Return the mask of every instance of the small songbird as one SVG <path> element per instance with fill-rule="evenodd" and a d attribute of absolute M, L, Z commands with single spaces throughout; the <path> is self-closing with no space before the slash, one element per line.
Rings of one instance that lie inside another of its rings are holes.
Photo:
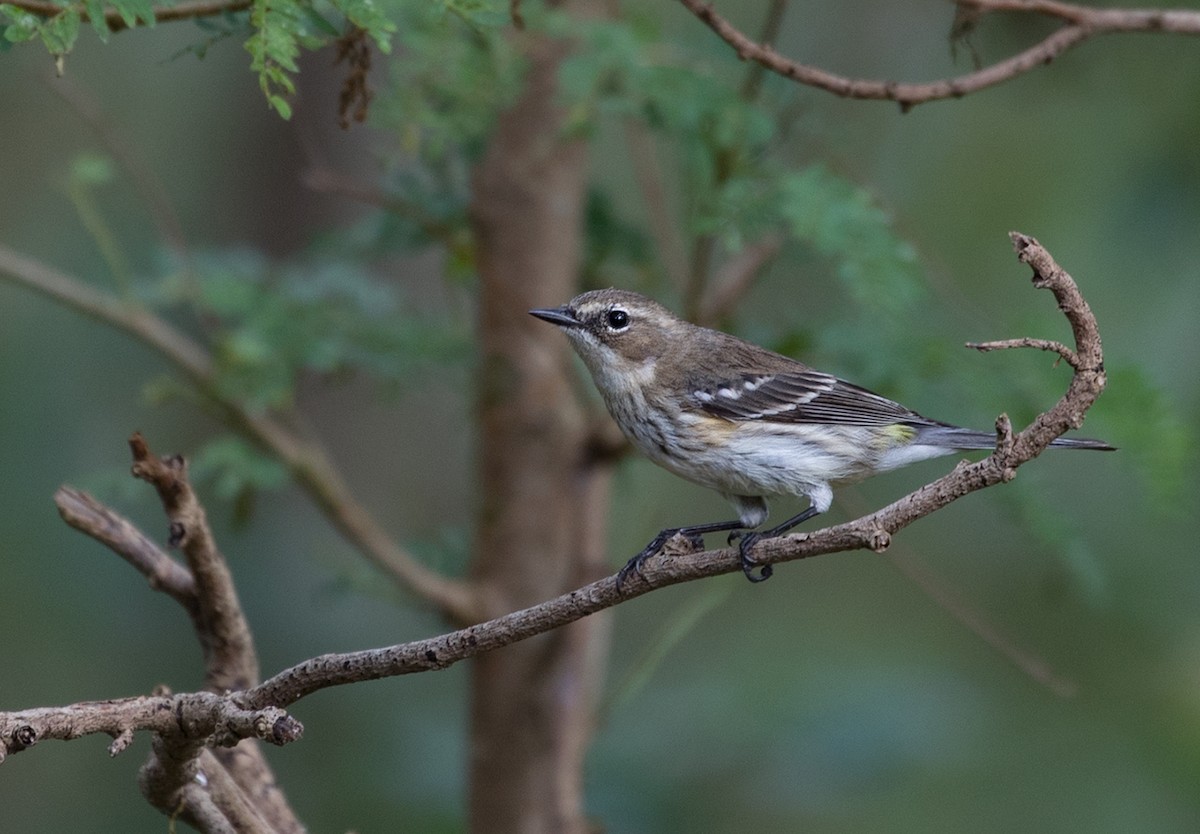
<path fill-rule="evenodd" d="M 628 440 L 655 463 L 685 479 L 720 492 L 736 507 L 738 519 L 663 530 L 619 571 L 618 586 L 677 533 L 692 538 L 711 532 L 730 531 L 729 543 L 738 539 L 743 572 L 754 583 L 770 577 L 771 565 L 763 565 L 758 577 L 748 551 L 758 540 L 778 536 L 831 507 L 832 488 L 919 461 L 963 450 L 995 448 L 996 434 L 962 428 L 926 418 L 885 397 L 728 334 L 688 323 L 651 299 L 630 291 L 607 289 L 583 293 L 559 308 L 529 310 L 532 315 L 561 327 L 590 372 L 612 416 Z M 808 498 L 808 508 L 767 531 L 752 532 L 768 519 L 766 496 L 799 495 Z M 1093 439 L 1058 438 L 1050 445 L 1064 448 L 1113 450 L 1109 444 Z"/>

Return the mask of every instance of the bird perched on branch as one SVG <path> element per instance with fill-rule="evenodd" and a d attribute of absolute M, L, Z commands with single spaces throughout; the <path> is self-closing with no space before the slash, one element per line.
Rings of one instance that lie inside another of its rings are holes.
<path fill-rule="evenodd" d="M 880 395 L 733 336 L 684 321 L 653 300 L 631 291 L 608 289 L 582 293 L 562 307 L 530 310 L 530 314 L 560 327 L 589 370 L 610 413 L 626 437 L 651 460 L 682 478 L 719 491 L 736 507 L 737 519 L 663 530 L 619 571 L 618 587 L 677 533 L 692 538 L 711 532 L 730 531 L 729 544 L 738 539 L 743 573 L 754 583 L 770 577 L 772 566 L 764 564 L 757 576 L 749 551 L 758 540 L 780 535 L 830 508 L 833 486 L 862 480 L 875 474 L 956 451 L 995 448 L 996 434 L 971 430 L 932 420 Z M 807 509 L 766 531 L 754 532 L 768 518 L 766 496 L 800 495 L 810 500 Z M 1057 438 L 1051 447 L 1112 450 L 1106 442 L 1079 438 Z"/>

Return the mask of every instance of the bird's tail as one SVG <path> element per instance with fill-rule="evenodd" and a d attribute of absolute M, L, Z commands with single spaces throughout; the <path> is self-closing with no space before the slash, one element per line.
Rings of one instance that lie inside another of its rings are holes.
<path fill-rule="evenodd" d="M 918 427 L 914 443 L 929 445 L 961 450 L 984 449 L 994 449 L 996 445 L 996 434 L 951 426 L 934 425 Z M 1060 437 L 1051 442 L 1050 447 L 1112 451 L 1117 449 L 1113 446 L 1101 440 L 1088 438 Z"/>

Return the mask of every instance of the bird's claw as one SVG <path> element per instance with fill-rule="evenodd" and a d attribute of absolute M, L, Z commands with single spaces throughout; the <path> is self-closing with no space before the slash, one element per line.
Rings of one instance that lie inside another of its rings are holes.
<path fill-rule="evenodd" d="M 749 557 L 748 551 L 762 538 L 761 534 L 751 532 L 735 531 L 728 536 L 730 545 L 736 539 L 739 543 L 739 554 L 743 573 L 750 582 L 755 583 L 764 581 L 773 575 L 773 566 L 769 564 L 760 565 Z M 760 569 L 757 576 L 754 572 L 756 568 Z"/>
<path fill-rule="evenodd" d="M 649 543 L 636 555 L 627 562 L 618 572 L 616 578 L 616 590 L 620 593 L 625 582 L 634 574 L 645 582 L 645 577 L 642 570 L 644 564 L 648 559 L 661 551 L 667 540 L 676 534 L 677 530 L 664 530 Z"/>

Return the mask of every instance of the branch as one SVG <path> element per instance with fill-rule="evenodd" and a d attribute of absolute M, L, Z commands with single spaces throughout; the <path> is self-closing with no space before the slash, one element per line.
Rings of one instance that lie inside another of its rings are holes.
<path fill-rule="evenodd" d="M 253 688 L 223 696 L 207 692 L 169 697 L 136 698 L 0 714 L 0 760 L 45 738 L 72 738 L 101 731 L 114 736 L 114 753 L 127 746 L 131 731 L 147 729 L 184 747 L 227 746 L 252 735 L 279 745 L 298 738 L 302 728 L 281 709 L 323 688 L 400 675 L 442 669 L 466 659 L 555 629 L 665 586 L 742 570 L 736 547 L 686 554 L 687 543 L 677 539 L 668 543 L 673 552 L 654 557 L 618 591 L 613 575 L 534 606 L 440 636 L 390 647 L 315 657 L 283 671 Z M 997 419 L 997 450 L 977 463 L 960 463 L 952 472 L 870 515 L 828 528 L 761 541 L 753 550 L 756 563 L 773 564 L 855 549 L 885 551 L 896 532 L 973 491 L 1012 480 L 1018 467 L 1040 454 L 1054 438 L 1077 426 L 1105 386 L 1100 338 L 1095 319 L 1073 280 L 1035 239 L 1013 232 L 1012 237 L 1019 259 L 1033 268 L 1033 286 L 1051 290 L 1074 330 L 1079 361 L 1066 394 L 1027 428 L 1015 436 L 1005 415 Z M 173 469 L 171 458 L 160 465 Z"/>
<path fill-rule="evenodd" d="M 0 763 L 9 754 L 25 750 L 44 740 L 69 740 L 100 733 L 113 736 L 108 754 L 115 756 L 127 748 L 130 734 L 137 731 L 149 731 L 169 739 L 221 746 L 233 746 L 243 739 L 256 738 L 279 746 L 301 738 L 303 726 L 281 709 L 272 707 L 256 710 L 241 709 L 229 696 L 210 692 L 198 692 L 173 695 L 154 695 L 0 713 Z"/>
<path fill-rule="evenodd" d="M 259 673 L 256 653 L 248 624 L 245 619 L 226 561 L 218 549 L 209 527 L 204 509 L 196 497 L 187 478 L 187 467 L 182 455 L 159 458 L 152 455 L 143 437 L 136 432 L 129 441 L 133 457 L 133 475 L 154 485 L 169 519 L 169 545 L 183 550 L 194 582 L 197 612 L 198 635 L 205 654 L 206 666 L 205 685 L 210 691 L 221 692 L 246 688 L 257 683 Z"/>
<path fill-rule="evenodd" d="M 253 0 L 230 0 L 223 2 L 212 0 L 199 0 L 195 2 L 183 3 L 173 6 L 164 6 L 150 9 L 155 23 L 162 23 L 209 17 L 240 12 L 249 9 Z M 8 4 L 40 17 L 49 18 L 61 13 L 65 7 L 48 0 L 9 0 Z M 104 19 L 109 31 L 121 31 L 131 27 L 118 9 L 110 8 L 104 12 Z M 86 8 L 80 8 L 81 19 L 85 21 L 90 20 L 90 16 Z M 143 21 L 139 18 L 134 25 L 144 25 Z"/>
<path fill-rule="evenodd" d="M 1062 26 L 1037 44 L 1007 59 L 957 77 L 923 83 L 906 83 L 867 79 L 855 79 L 794 61 L 780 54 L 771 45 L 753 40 L 716 12 L 711 4 L 702 0 L 680 0 L 681 4 L 697 17 L 734 49 L 742 60 L 750 60 L 779 75 L 842 97 L 897 101 L 905 111 L 916 105 L 936 100 L 960 97 L 1009 80 L 1050 62 L 1073 47 L 1092 37 L 1103 34 L 1137 32 L 1200 35 L 1200 12 L 1191 10 L 1106 9 L 1045 0 L 952 0 L 959 8 L 978 18 L 994 12 L 1035 13 L 1064 21 Z"/>
<path fill-rule="evenodd" d="M 395 543 L 373 516 L 358 502 L 321 445 L 298 436 L 282 419 L 249 409 L 225 394 L 217 383 L 213 360 L 202 346 L 145 308 L 125 303 L 45 265 L 0 245 L 0 275 L 140 340 L 173 363 L 218 410 L 228 426 L 276 456 L 337 529 L 374 564 L 415 595 L 433 605 L 452 622 L 460 623 L 478 620 L 475 595 L 468 585 L 445 577 L 428 568 Z"/>
<path fill-rule="evenodd" d="M 55 502 L 61 516 L 68 525 L 103 543 L 123 558 L 144 576 L 152 589 L 162 591 L 177 601 L 195 621 L 200 616 L 195 582 L 190 572 L 164 552 L 130 522 L 89 495 L 71 487 L 63 486 L 55 493 Z"/>
<path fill-rule="evenodd" d="M 757 563 L 773 564 L 855 549 L 886 550 L 896 532 L 969 493 L 1014 479 L 1017 468 L 1040 454 L 1054 438 L 1077 426 L 1105 386 L 1100 339 L 1095 319 L 1071 277 L 1058 266 L 1046 250 L 1033 238 L 1017 233 L 1010 234 L 1020 260 L 1034 268 L 1034 287 L 1051 289 L 1074 330 L 1080 363 L 1064 396 L 1023 431 L 1014 436 L 1006 416 L 998 418 L 998 450 L 979 462 L 959 464 L 952 472 L 876 512 L 856 520 L 816 531 L 763 540 L 753 550 Z M 283 707 L 325 687 L 443 668 L 483 652 L 497 649 L 564 625 L 658 588 L 740 570 L 740 557 L 736 547 L 672 557 L 665 554 L 647 560 L 642 578 L 624 583 L 622 593 L 617 590 L 614 577 L 608 577 L 538 605 L 438 637 L 382 649 L 319 656 L 284 671 L 236 698 L 246 709 L 269 704 Z"/>
<path fill-rule="evenodd" d="M 263 832 L 267 834 L 299 834 L 304 829 L 276 784 L 275 777 L 257 744 L 209 751 L 210 746 L 234 745 L 248 736 L 236 714 L 245 712 L 232 703 L 181 700 L 173 706 L 175 729 L 168 734 L 143 717 L 144 698 L 106 703 L 81 715 L 75 707 L 48 713 L 12 716 L 12 752 L 45 737 L 71 738 L 87 732 L 107 732 L 115 738 L 108 752 L 114 756 L 128 747 L 136 730 L 154 731 L 153 752 L 141 771 L 139 783 L 146 800 L 169 816 L 182 818 L 203 831 Z M 169 544 L 184 551 L 187 568 L 168 556 L 127 520 L 84 493 L 63 486 L 56 494 L 56 502 L 65 521 L 109 546 L 148 578 L 152 587 L 172 595 L 188 613 L 205 659 L 205 687 L 208 692 L 222 694 L 251 687 L 258 682 L 258 663 L 252 637 L 227 566 L 216 545 L 202 508 L 188 480 L 186 462 L 179 456 L 156 458 L 138 433 L 129 440 L 134 462 L 132 474 L 155 486 L 169 520 Z M 298 737 L 301 726 L 278 710 L 256 718 L 273 724 L 276 743 Z M 212 710 L 236 713 L 229 723 L 213 725 Z M 256 726 L 254 738 L 266 731 Z"/>
<path fill-rule="evenodd" d="M 979 343 L 969 342 L 964 346 L 982 352 L 1027 347 L 1056 353 L 1073 368 L 1079 369 L 1079 360 L 1076 353 L 1061 343 L 1049 340 L 1025 337 L 1016 339 L 1001 340 Z"/>

